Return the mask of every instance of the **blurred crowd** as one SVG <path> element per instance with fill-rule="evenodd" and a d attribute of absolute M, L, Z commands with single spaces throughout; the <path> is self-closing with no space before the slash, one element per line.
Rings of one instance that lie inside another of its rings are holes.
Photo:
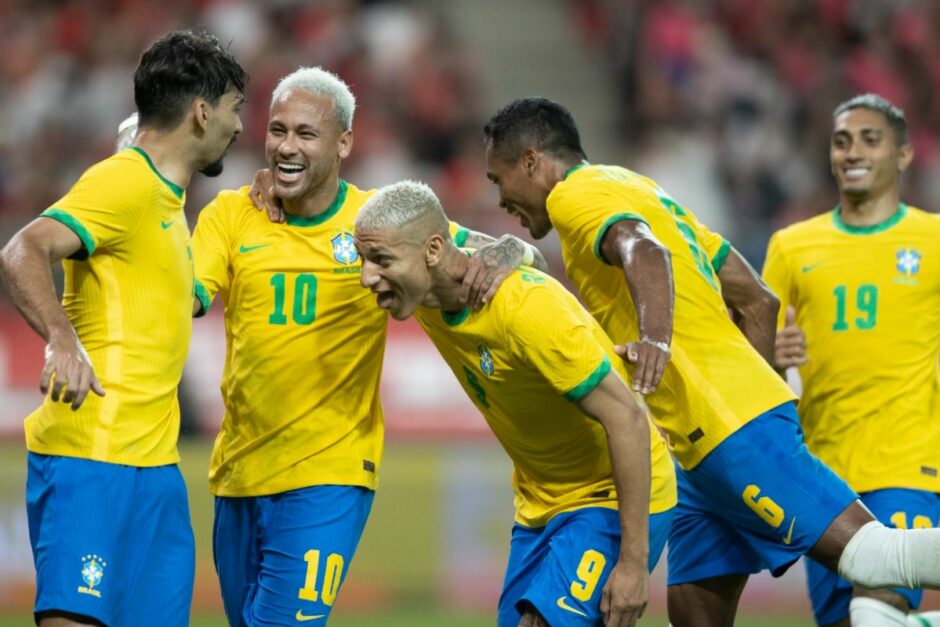
<path fill-rule="evenodd" d="M 20 226 L 58 199 L 85 168 L 111 152 L 118 123 L 134 110 L 132 75 L 140 54 L 153 39 L 174 28 L 201 26 L 226 41 L 251 76 L 243 115 L 244 131 L 229 156 L 221 180 L 209 181 L 197 176 L 188 192 L 187 210 L 191 217 L 220 189 L 249 184 L 256 169 L 263 166 L 263 147 L 270 95 L 278 79 L 302 65 L 321 65 L 346 79 L 358 99 L 353 152 L 341 175 L 362 187 L 381 185 L 404 177 L 419 178 L 432 184 L 456 216 L 473 208 L 489 192 L 482 171 L 480 91 L 473 66 L 445 23 L 408 3 L 344 0 L 303 1 L 299 0 L 160 0 L 0 0 L 0 236 L 4 241 Z"/>
<path fill-rule="evenodd" d="M 833 107 L 856 93 L 874 92 L 886 97 L 905 110 L 916 157 L 906 180 L 905 197 L 909 203 L 934 211 L 940 203 L 940 2 L 925 0 L 573 0 L 575 19 L 585 39 L 608 61 L 621 97 L 622 135 L 634 159 L 653 161 L 688 155 L 690 169 L 706 161 L 720 183 L 718 193 L 737 246 L 759 264 L 770 230 L 832 208 L 837 201 L 827 159 Z M 665 145 L 669 151 L 658 159 Z"/>
<path fill-rule="evenodd" d="M 221 181 L 194 180 L 187 205 L 192 216 L 222 187 L 244 186 L 263 163 L 263 143 L 270 92 L 280 77 L 302 65 L 321 65 L 342 75 L 358 97 L 354 148 L 342 176 L 365 188 L 406 177 L 427 180 L 438 192 L 452 217 L 489 232 L 518 228 L 499 211 L 475 212 L 495 205 L 495 194 L 482 175 L 481 127 L 489 113 L 480 75 L 473 52 L 462 45 L 452 26 L 433 12 L 434 3 L 363 0 L 161 0 L 0 0 L 0 237 L 5 241 L 14 230 L 59 198 L 84 168 L 111 152 L 117 123 L 133 110 L 132 73 L 141 51 L 155 38 L 173 28 L 201 25 L 228 42 L 251 76 L 243 133 L 228 159 Z M 940 2 L 929 0 L 567 0 L 573 34 L 593 50 L 598 63 L 607 65 L 620 97 L 622 162 L 654 177 L 716 230 L 723 231 L 756 265 L 761 263 L 767 238 L 774 228 L 831 208 L 836 199 L 828 168 L 828 143 L 832 108 L 855 93 L 873 91 L 887 97 L 906 110 L 916 153 L 904 194 L 908 201 L 931 211 L 940 201 L 940 31 Z"/>

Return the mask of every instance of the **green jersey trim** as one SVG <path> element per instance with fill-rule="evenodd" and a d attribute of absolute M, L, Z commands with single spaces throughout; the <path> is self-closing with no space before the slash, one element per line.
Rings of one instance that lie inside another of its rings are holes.
<path fill-rule="evenodd" d="M 899 203 L 897 211 L 892 216 L 877 224 L 865 226 L 857 226 L 846 224 L 841 218 L 841 206 L 836 206 L 832 213 L 834 225 L 840 230 L 847 233 L 855 235 L 867 235 L 882 232 L 890 228 L 899 222 L 906 216 L 908 209 L 907 205 L 903 203 Z"/>
<path fill-rule="evenodd" d="M 712 260 L 711 264 L 716 274 L 721 270 L 725 261 L 731 250 L 731 246 L 728 240 L 723 240 L 719 249 Z"/>
<path fill-rule="evenodd" d="M 462 248 L 466 242 L 468 238 L 470 233 L 469 229 L 462 226 L 458 228 L 454 237 L 454 243 L 458 248 Z"/>
<path fill-rule="evenodd" d="M 207 290 L 197 278 L 194 283 L 194 296 L 199 302 L 201 307 L 200 311 L 196 313 L 194 317 L 203 317 L 210 309 L 212 300 L 209 295 Z"/>
<path fill-rule="evenodd" d="M 441 314 L 444 321 L 448 326 L 456 326 L 464 322 L 469 316 L 471 312 L 471 308 L 467 307 L 460 311 L 451 313 L 441 310 Z"/>
<path fill-rule="evenodd" d="M 565 398 L 573 402 L 580 400 L 596 388 L 599 383 L 607 376 L 611 369 L 611 363 L 608 357 L 605 355 L 602 361 L 592 373 L 583 381 L 571 390 L 564 394 Z"/>
<path fill-rule="evenodd" d="M 339 212 L 345 201 L 348 189 L 348 185 L 345 180 L 340 179 L 336 196 L 330 206 L 322 212 L 316 215 L 308 217 L 298 216 L 285 212 L 285 219 L 287 224 L 300 227 L 310 227 L 322 224 L 329 220 Z"/>
<path fill-rule="evenodd" d="M 184 192 L 183 188 L 175 184 L 167 179 L 157 170 L 149 156 L 144 150 L 137 146 L 133 146 L 132 149 L 143 157 L 150 168 L 154 173 L 163 183 L 167 185 L 177 198 L 182 199 Z"/>
<path fill-rule="evenodd" d="M 642 216 L 638 214 L 628 213 L 618 213 L 606 219 L 599 229 L 593 245 L 594 254 L 599 260 L 610 266 L 610 262 L 604 258 L 601 249 L 602 244 L 608 230 L 615 224 L 620 221 L 627 220 L 635 220 L 648 225 L 648 221 Z"/>
<path fill-rule="evenodd" d="M 42 212 L 41 217 L 51 218 L 61 223 L 71 229 L 79 238 L 82 244 L 84 250 L 76 253 L 69 258 L 82 260 L 93 254 L 96 247 L 94 239 L 89 232 L 80 221 L 70 214 L 60 209 L 54 207 Z"/>

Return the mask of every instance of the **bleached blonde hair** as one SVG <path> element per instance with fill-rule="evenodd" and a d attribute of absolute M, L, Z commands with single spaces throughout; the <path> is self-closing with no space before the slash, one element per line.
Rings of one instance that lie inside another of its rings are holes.
<path fill-rule="evenodd" d="M 449 222 L 436 195 L 428 185 L 417 181 L 407 180 L 381 187 L 361 208 L 355 223 L 356 229 L 376 229 L 393 228 L 410 231 L 420 228 L 423 232 L 415 234 L 422 236 L 433 234 L 439 234 L 449 238 Z"/>
<path fill-rule="evenodd" d="M 348 85 L 336 75 L 319 67 L 302 67 L 282 78 L 272 93 L 271 106 L 289 90 L 300 90 L 328 97 L 332 100 L 336 117 L 341 126 L 343 131 L 351 130 L 355 111 L 356 101 Z"/>

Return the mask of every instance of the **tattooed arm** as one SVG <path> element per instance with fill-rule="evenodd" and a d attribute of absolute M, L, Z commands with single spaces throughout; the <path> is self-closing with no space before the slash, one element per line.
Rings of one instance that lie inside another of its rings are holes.
<path fill-rule="evenodd" d="M 490 236 L 470 229 L 463 246 L 467 248 L 478 249 L 482 249 L 487 245 L 505 239 L 516 243 L 520 246 L 522 251 L 518 265 L 527 265 L 535 268 L 545 273 L 549 273 L 549 267 L 547 262 L 541 252 L 535 247 L 512 235 L 505 235 L 498 240 Z M 511 247 L 516 244 L 510 244 Z"/>
<path fill-rule="evenodd" d="M 460 296 L 463 303 L 475 309 L 479 309 L 491 299 L 501 284 L 514 270 L 523 265 L 529 265 L 547 273 L 548 266 L 542 254 L 534 247 L 511 235 L 504 235 L 498 239 L 471 230 L 463 244 L 467 248 L 478 248 L 472 256 L 470 265 L 460 290 Z"/>

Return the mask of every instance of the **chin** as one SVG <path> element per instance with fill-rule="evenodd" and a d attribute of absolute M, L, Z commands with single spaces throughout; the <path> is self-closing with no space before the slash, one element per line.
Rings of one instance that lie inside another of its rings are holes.
<path fill-rule="evenodd" d="M 208 177 L 215 177 L 219 176 L 223 172 L 224 166 L 223 161 L 224 157 L 222 157 L 199 170 L 202 174 Z"/>

